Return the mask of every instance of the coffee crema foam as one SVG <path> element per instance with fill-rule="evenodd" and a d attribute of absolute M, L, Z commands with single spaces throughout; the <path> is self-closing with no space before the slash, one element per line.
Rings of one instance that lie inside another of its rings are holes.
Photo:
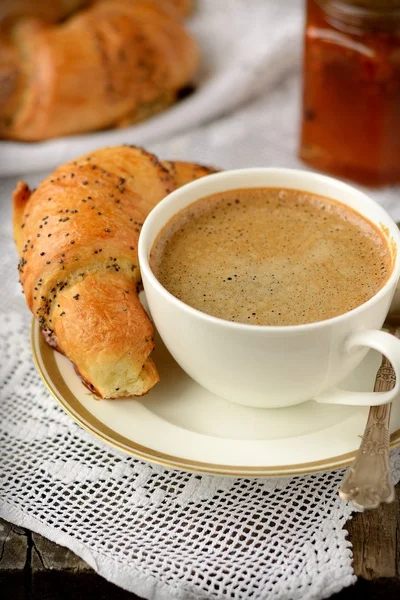
<path fill-rule="evenodd" d="M 348 312 L 368 300 L 380 290 L 391 274 L 392 260 L 388 245 L 383 235 L 371 222 L 345 205 L 327 198 L 296 190 L 268 188 L 230 190 L 201 199 L 181 211 L 170 220 L 157 237 L 150 254 L 150 266 L 157 279 L 169 292 L 187 304 L 201 311 L 228 321 L 261 325 L 294 325 L 320 321 Z"/>

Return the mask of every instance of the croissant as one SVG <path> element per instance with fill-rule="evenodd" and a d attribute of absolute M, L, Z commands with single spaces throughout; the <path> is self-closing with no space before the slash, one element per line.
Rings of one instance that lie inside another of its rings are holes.
<path fill-rule="evenodd" d="M 187 163 L 161 162 L 153 155 L 137 147 L 121 146 L 95 151 L 60 167 L 33 192 L 21 181 L 14 192 L 14 236 L 20 257 L 19 266 L 20 279 L 28 306 L 38 321 L 49 344 L 69 358 L 88 387 L 103 399 L 145 394 L 158 380 L 157 370 L 150 355 L 154 347 L 153 326 L 138 298 L 141 282 L 137 250 L 139 233 L 143 222 L 149 212 L 161 199 L 178 186 L 209 173 L 215 169 Z"/>
<path fill-rule="evenodd" d="M 7 24 L 24 17 L 33 17 L 38 18 L 47 23 L 55 23 L 63 19 L 79 9 L 89 4 L 93 4 L 95 0 L 91 2 L 90 0 L 33 0 L 2 0 L 0 4 L 0 24 Z M 187 16 L 192 10 L 192 0 L 169 0 L 183 16 Z"/>
<path fill-rule="evenodd" d="M 7 25 L 21 18 L 28 17 L 33 17 L 38 18 L 48 23 L 54 23 L 63 19 L 75 11 L 88 4 L 88 0 L 5 0 L 1 0 L 0 7 L 0 24 Z"/>
<path fill-rule="evenodd" d="M 0 34 L 0 138 L 34 141 L 133 123 L 163 109 L 175 101 L 180 90 L 189 84 L 198 66 L 199 52 L 195 40 L 183 29 L 182 14 L 191 6 L 183 0 L 103 0 L 73 14 L 60 24 L 51 24 L 39 19 L 23 19 L 11 22 L 6 35 Z M 55 13 L 49 12 L 49 20 L 79 4 L 78 0 L 59 0 L 54 7 Z M 38 10 L 43 12 L 46 3 L 40 1 Z"/>

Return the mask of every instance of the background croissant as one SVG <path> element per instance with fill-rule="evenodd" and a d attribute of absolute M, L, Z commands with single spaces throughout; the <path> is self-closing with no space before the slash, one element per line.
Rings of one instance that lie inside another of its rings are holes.
<path fill-rule="evenodd" d="M 158 373 L 150 355 L 154 347 L 153 327 L 138 298 L 141 282 L 137 251 L 138 239 L 142 223 L 151 209 L 166 195 L 180 185 L 210 173 L 213 169 L 189 163 L 170 162 L 160 163 L 154 155 L 136 147 L 121 146 L 96 151 L 60 167 L 33 192 L 21 181 L 14 193 L 14 235 L 20 258 L 19 266 L 20 278 L 28 306 L 38 320 L 48 342 L 71 360 L 87 385 L 101 397 L 112 398 L 145 394 L 158 380 Z"/>
<path fill-rule="evenodd" d="M 189 83 L 198 65 L 199 53 L 196 43 L 184 28 L 181 16 L 189 10 L 191 4 L 186 0 L 97 0 L 88 7 L 74 12 L 78 8 L 86 3 L 79 0 L 59 0 L 54 3 L 42 1 L 29 3 L 25 0 L 11 0 L 0 5 L 0 138 L 35 141 L 63 135 L 128 124 L 144 118 L 166 107 L 176 100 L 178 91 Z M 63 22 L 55 24 L 55 20 L 66 17 Z"/>
<path fill-rule="evenodd" d="M 0 5 L 0 25 L 8 26 L 17 20 L 26 17 L 34 17 L 40 19 L 46 23 L 55 23 L 64 19 L 76 11 L 93 4 L 98 0 L 1 0 Z M 186 16 L 192 11 L 192 0 L 169 0 L 170 4 L 176 7 L 182 16 Z"/>

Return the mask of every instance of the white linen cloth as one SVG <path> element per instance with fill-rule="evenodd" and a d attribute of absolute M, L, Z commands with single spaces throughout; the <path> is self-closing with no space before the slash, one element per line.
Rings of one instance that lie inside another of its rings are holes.
<path fill-rule="evenodd" d="M 34 368 L 30 350 L 30 320 L 17 279 L 17 259 L 12 240 L 10 197 L 16 178 L 0 179 L 0 416 L 0 516 L 22 526 L 28 527 L 73 550 L 105 578 L 149 600 L 200 600 L 208 598 L 235 600 L 308 600 L 326 598 L 355 581 L 351 563 L 351 551 L 344 526 L 352 511 L 336 494 L 344 471 L 281 479 L 240 479 L 193 475 L 147 464 L 111 449 L 76 425 L 49 395 Z M 295 0 L 201 0 L 200 11 L 191 24 L 206 48 L 208 65 L 215 55 L 217 78 L 185 104 L 131 130 L 89 135 L 76 140 L 61 140 L 27 148 L 5 142 L 0 144 L 0 169 L 3 174 L 19 173 L 35 186 L 46 173 L 28 173 L 38 167 L 49 169 L 56 163 L 97 146 L 121 142 L 144 143 L 162 157 L 202 161 L 226 168 L 244 166 L 302 166 L 296 157 L 299 104 L 299 58 L 301 54 L 302 5 Z M 396 219 L 400 219 L 399 188 L 387 188 L 371 192 Z M 394 451 L 392 458 L 395 481 L 400 479 L 400 455 Z M 162 140 L 165 135 L 185 129 L 183 133 Z"/>

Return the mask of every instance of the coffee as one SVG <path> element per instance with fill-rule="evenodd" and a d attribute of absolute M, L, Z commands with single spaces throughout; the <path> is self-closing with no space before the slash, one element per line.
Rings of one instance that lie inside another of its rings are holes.
<path fill-rule="evenodd" d="M 297 190 L 269 188 L 231 190 L 201 199 L 182 210 L 171 219 L 156 238 L 150 254 L 150 266 L 160 283 L 172 294 L 187 304 L 201 311 L 225 320 L 258 325 L 294 325 L 324 320 L 347 312 L 362 304 L 378 292 L 390 276 L 392 265 L 391 253 L 383 235 L 371 222 L 347 206 L 327 198 Z"/>

